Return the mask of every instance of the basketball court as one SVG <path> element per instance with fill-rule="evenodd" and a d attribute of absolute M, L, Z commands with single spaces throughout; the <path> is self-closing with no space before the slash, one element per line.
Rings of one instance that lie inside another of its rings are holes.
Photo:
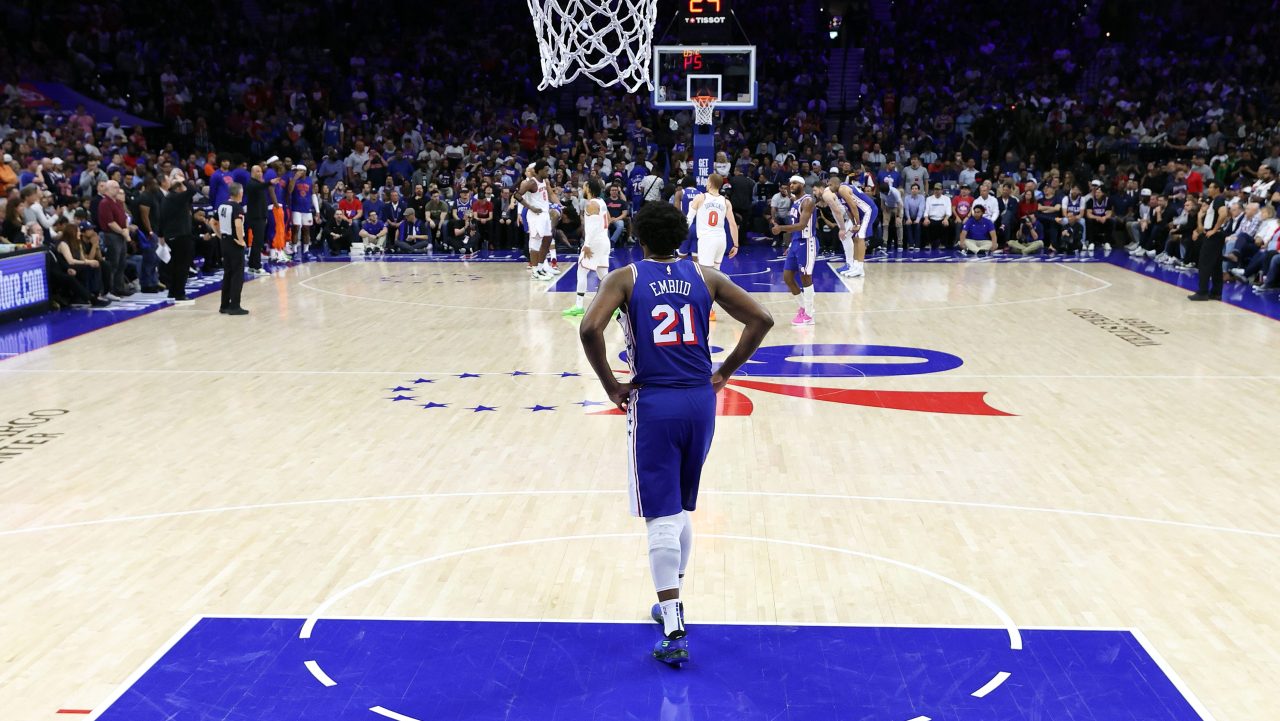
<path fill-rule="evenodd" d="M 692 564 L 684 590 L 692 661 L 679 670 L 657 663 L 645 528 L 628 514 L 626 428 L 582 356 L 578 319 L 561 317 L 576 288 L 571 257 L 553 283 L 530 282 L 519 255 L 358 259 L 300 264 L 245 284 L 243 320 L 217 314 L 216 275 L 189 284 L 196 305 L 181 308 L 142 295 L 104 310 L 70 311 L 0 326 L 0 584 L 0 720 L 87 718 L 105 721 L 572 721 L 628 719 L 765 721 L 1196 721 L 1257 719 L 1273 707 L 1280 670 L 1279 582 L 1270 570 L 1280 550 L 1273 428 L 1280 403 L 1280 304 L 1232 287 L 1224 303 L 1185 303 L 1189 276 L 1125 258 L 968 260 L 935 253 L 869 258 L 866 278 L 841 278 L 826 258 L 815 267 L 816 326 L 795 328 L 778 252 L 755 243 L 722 268 L 780 321 L 719 397 L 716 438 L 702 480 Z M 651 95 L 651 108 L 688 112 L 691 174 L 703 185 L 714 167 L 716 113 L 759 108 L 756 49 L 734 33 L 728 0 L 689 0 L 676 45 L 654 44 L 652 0 L 629 0 L 647 13 L 564 18 L 560 3 L 532 3 L 547 88 L 581 77 Z M 722 313 L 710 332 L 713 359 L 723 359 L 743 327 Z M 606 336 L 619 374 L 627 367 L 619 327 Z M 614 270 L 640 257 L 635 249 L 617 248 Z"/>
<path fill-rule="evenodd" d="M 1280 670 L 1271 563 L 1280 540 L 1267 434 L 1280 394 L 1280 324 L 1232 305 L 1184 303 L 1185 290 L 1108 263 L 921 262 L 871 262 L 866 280 L 842 281 L 821 262 L 815 328 L 778 327 L 722 396 L 717 437 L 707 466 L 687 598 L 694 662 L 677 672 L 647 658 L 659 629 L 646 619 L 651 596 L 643 528 L 626 513 L 625 433 L 581 355 L 576 321 L 559 317 L 573 295 L 527 279 L 518 263 L 366 262 L 308 264 L 246 285 L 247 321 L 232 328 L 209 295 L 190 308 L 164 308 L 49 346 L 9 339 L 0 392 L 8 417 L 0 548 L 5 556 L 0 715 L 12 719 L 339 719 L 620 718 L 967 719 L 1022 718 L 1244 719 L 1269 706 Z M 771 250 L 751 247 L 724 268 L 782 318 L 793 308 Z M 728 347 L 740 325 L 718 321 L 710 342 Z M 610 329 L 611 352 L 621 351 L 621 331 Z"/>

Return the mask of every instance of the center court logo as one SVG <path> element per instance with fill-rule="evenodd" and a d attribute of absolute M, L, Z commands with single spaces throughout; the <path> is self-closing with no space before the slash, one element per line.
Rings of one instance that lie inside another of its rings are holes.
<path fill-rule="evenodd" d="M 792 344 L 761 347 L 731 380 L 718 399 L 717 416 L 751 416 L 755 406 L 748 392 L 777 395 L 812 402 L 926 413 L 978 416 L 1013 416 L 987 404 L 983 391 L 910 391 L 867 388 L 867 380 L 944 373 L 964 365 L 960 357 L 931 349 L 893 346 L 841 344 Z M 472 413 L 549 413 L 576 408 L 591 415 L 621 415 L 602 398 L 566 398 L 566 394 L 581 393 L 582 380 L 590 380 L 591 395 L 601 396 L 593 378 L 578 372 L 537 373 L 518 370 L 498 373 L 430 374 L 384 390 L 391 392 L 386 401 L 428 411 L 460 410 Z M 529 383 L 529 401 L 517 404 L 504 404 L 489 400 L 499 391 L 483 381 L 491 376 Z M 822 385 L 797 382 L 803 379 L 821 381 Z M 856 380 L 861 387 L 840 386 Z M 713 354 L 724 350 L 713 347 Z"/>
<path fill-rule="evenodd" d="M 808 401 L 929 413 L 980 416 L 1011 416 L 985 403 L 986 392 L 921 391 L 876 390 L 864 388 L 822 387 L 815 385 L 758 381 L 753 378 L 864 379 L 933 374 L 950 371 L 963 365 L 963 359 L 941 351 L 910 347 L 844 344 L 793 344 L 761 347 L 735 375 L 719 398 L 718 416 L 750 416 L 755 408 L 749 396 L 737 389 L 749 390 L 804 399 Z M 615 415 L 622 413 L 615 409 L 604 413 Z M 713 354 L 723 349 L 712 347 Z"/>

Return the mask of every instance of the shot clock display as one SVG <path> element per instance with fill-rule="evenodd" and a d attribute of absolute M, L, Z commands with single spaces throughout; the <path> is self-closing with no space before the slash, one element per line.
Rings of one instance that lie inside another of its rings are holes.
<path fill-rule="evenodd" d="M 681 26 L 679 34 L 681 42 L 689 44 L 725 42 L 729 36 L 731 22 L 731 0 L 683 0 L 681 19 Z"/>

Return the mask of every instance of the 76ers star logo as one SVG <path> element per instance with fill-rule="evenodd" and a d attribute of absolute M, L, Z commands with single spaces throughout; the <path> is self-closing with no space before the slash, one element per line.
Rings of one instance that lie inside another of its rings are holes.
<path fill-rule="evenodd" d="M 954 355 L 934 350 L 906 347 L 839 344 L 794 344 L 762 347 L 735 375 L 718 398 L 717 414 L 723 416 L 750 416 L 755 407 L 747 392 L 766 393 L 810 401 L 915 412 L 984 416 L 1012 416 L 985 403 L 985 392 L 879 390 L 863 387 L 841 387 L 841 382 L 942 373 L 960 367 L 964 361 Z M 574 408 L 592 415 L 621 415 L 601 398 L 581 398 L 581 392 L 585 381 L 597 397 L 600 389 L 591 375 L 572 371 L 546 373 L 517 370 L 481 373 L 430 374 L 387 389 L 391 394 L 386 401 L 439 414 L 454 411 L 484 414 L 512 412 L 529 413 L 553 413 Z M 496 392 L 500 389 L 484 381 L 498 378 L 527 382 L 529 397 L 525 403 L 504 403 Z M 800 383 L 800 378 L 820 382 Z M 724 350 L 712 347 L 713 354 Z"/>

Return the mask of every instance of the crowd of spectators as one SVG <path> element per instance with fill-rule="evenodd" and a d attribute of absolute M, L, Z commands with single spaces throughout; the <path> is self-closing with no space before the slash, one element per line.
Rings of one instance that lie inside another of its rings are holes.
<path fill-rule="evenodd" d="M 84 0 L 36 15 L 17 2 L 3 9 L 9 34 L 28 41 L 0 46 L 0 66 L 9 69 L 0 110 L 5 240 L 67 247 L 58 267 L 95 302 L 166 286 L 157 269 L 164 230 L 153 226 L 175 169 L 198 190 L 191 226 L 204 273 L 219 266 L 209 215 L 223 163 L 243 175 L 261 165 L 280 187 L 299 164 L 315 186 L 313 233 L 269 252 L 278 263 L 313 249 L 344 253 L 355 241 L 376 252 L 462 252 L 523 247 L 514 191 L 532 160 L 546 158 L 561 191 L 560 243 L 572 246 L 581 224 L 579 186 L 591 175 L 606 180 L 612 237 L 625 244 L 629 216 L 643 201 L 669 199 L 689 169 L 690 116 L 650 109 L 646 98 L 584 83 L 539 93 L 537 51 L 524 9 L 483 1 L 463 13 L 448 4 L 389 3 L 375 10 L 356 4 L 290 1 L 171 5 Z M 1178 266 L 1198 266 L 1220 246 L 1225 277 L 1273 286 L 1279 281 L 1273 181 L 1280 168 L 1280 114 L 1274 106 L 1276 75 L 1266 39 L 1277 27 L 1269 15 L 1233 30 L 1193 5 L 1175 2 L 1176 13 L 1147 8 L 1110 38 L 1081 2 L 1023 4 L 995 14 L 950 12 L 941 0 L 898 0 L 889 27 L 847 22 L 851 40 L 867 47 L 865 79 L 850 112 L 827 107 L 826 30 L 775 4 L 738 13 L 759 50 L 760 111 L 719 114 L 717 165 L 744 229 L 763 234 L 789 203 L 785 179 L 798 174 L 814 185 L 834 173 L 865 185 L 882 210 L 875 237 L 881 250 L 934 248 L 971 252 L 1069 253 L 1118 247 Z M 125 112 L 159 121 L 160 128 L 130 128 L 80 110 L 58 114 L 34 113 L 22 104 L 19 79 L 61 80 Z M 124 222 L 102 220 L 102 198 L 125 207 Z M 80 258 L 68 227 L 103 257 Z M 414 42 L 393 41 L 383 32 L 389 24 Z"/>

